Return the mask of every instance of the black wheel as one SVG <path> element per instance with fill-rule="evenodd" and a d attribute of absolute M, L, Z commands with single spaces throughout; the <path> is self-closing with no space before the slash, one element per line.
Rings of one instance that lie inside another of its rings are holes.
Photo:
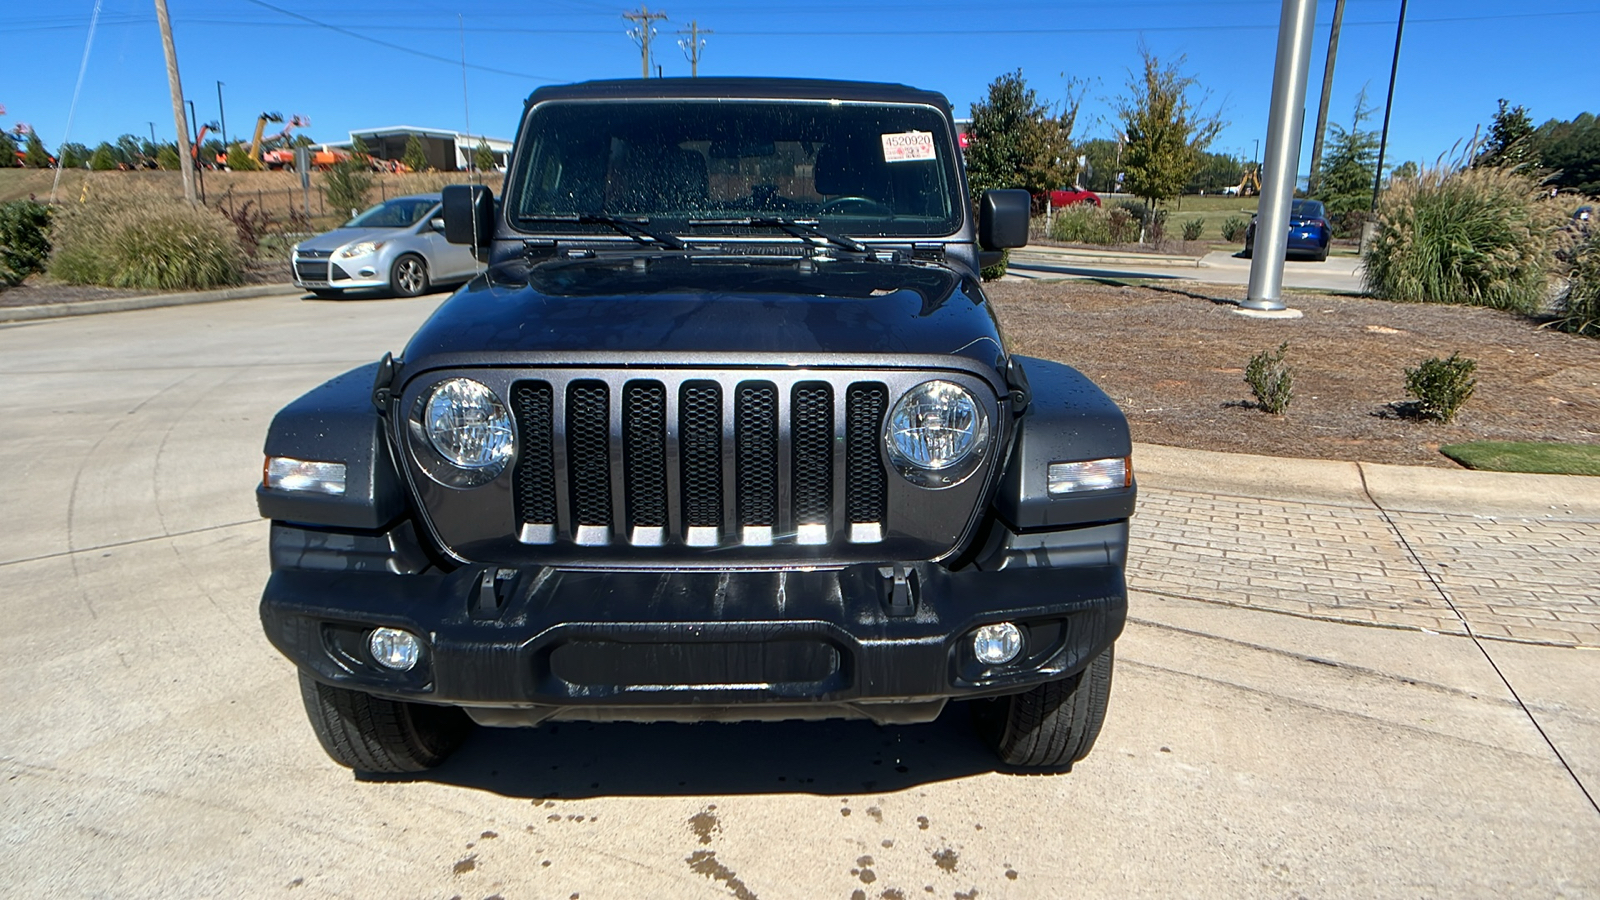
<path fill-rule="evenodd" d="M 336 762 L 361 772 L 386 773 L 418 772 L 440 765 L 464 740 L 471 729 L 471 721 L 459 708 L 393 701 L 356 691 L 323 685 L 302 672 L 299 677 L 303 702 L 312 726 L 322 747 Z"/>
<path fill-rule="evenodd" d="M 1023 693 L 975 702 L 972 706 L 978 729 L 1003 763 L 1017 768 L 1061 770 L 1084 758 L 1090 751 L 1101 729 L 1107 708 L 1113 665 L 1113 649 L 1109 647 L 1082 672 L 1070 678 L 1040 685 Z"/>
<path fill-rule="evenodd" d="M 429 277 L 426 263 L 420 256 L 413 254 L 405 254 L 398 258 L 392 266 L 390 276 L 390 286 L 395 294 L 402 297 L 415 297 L 426 293 L 429 287 Z"/>

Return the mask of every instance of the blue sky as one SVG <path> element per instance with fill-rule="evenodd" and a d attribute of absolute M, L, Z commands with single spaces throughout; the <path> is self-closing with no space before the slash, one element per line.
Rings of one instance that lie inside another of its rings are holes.
<path fill-rule="evenodd" d="M 701 75 L 774 75 L 896 81 L 944 92 L 963 116 L 995 76 L 1018 67 L 1044 99 L 1061 98 L 1069 75 L 1090 81 L 1077 136 L 1111 137 L 1114 96 L 1123 91 L 1141 40 L 1161 59 L 1186 56 L 1185 70 L 1210 94 L 1206 104 L 1230 123 L 1211 149 L 1251 156 L 1265 132 L 1280 0 L 1121 0 L 1115 3 L 943 0 L 818 0 L 802 3 L 661 0 L 670 20 L 659 24 L 654 59 L 668 76 L 689 75 L 689 63 L 675 42 L 692 21 L 707 30 Z M 398 124 L 464 129 L 511 138 L 523 96 L 542 83 L 639 76 L 640 52 L 626 34 L 625 5 L 595 0 L 430 3 L 370 0 L 315 4 L 300 0 L 169 0 L 185 89 L 203 123 L 218 117 L 217 81 L 223 81 L 229 131 L 245 135 L 262 110 L 308 116 L 313 140 L 343 140 L 348 130 Z M 1388 159 L 1432 162 L 1490 120 L 1500 96 L 1530 107 L 1535 123 L 1600 110 L 1584 36 L 1600 32 L 1600 5 L 1591 0 L 1550 0 L 1522 14 L 1491 0 L 1411 0 L 1401 55 Z M 161 47 L 151 0 L 105 0 L 69 139 L 92 144 L 127 132 L 170 140 L 174 130 Z M 0 83 L 1 127 L 30 122 L 52 148 L 62 140 L 95 0 L 61 0 L 53 4 L 11 4 L 0 20 L 11 54 Z M 1347 0 L 1330 118 L 1347 125 L 1357 92 L 1365 85 L 1376 113 L 1364 127 L 1380 126 L 1400 0 Z M 1301 171 L 1307 162 L 1334 0 L 1320 0 Z M 463 38 L 468 64 L 464 111 L 461 57 Z"/>

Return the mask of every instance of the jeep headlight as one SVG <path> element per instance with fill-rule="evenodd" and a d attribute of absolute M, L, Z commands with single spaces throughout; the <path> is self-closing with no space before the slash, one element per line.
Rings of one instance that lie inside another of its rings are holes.
<path fill-rule="evenodd" d="M 905 478 L 921 487 L 942 488 L 959 483 L 975 470 L 986 449 L 988 441 L 988 417 L 984 408 L 966 388 L 947 381 L 928 381 L 910 389 L 895 404 L 886 421 L 884 438 L 890 459 Z"/>
<path fill-rule="evenodd" d="M 410 423 L 418 458 L 429 475 L 447 486 L 470 487 L 486 483 L 500 474 L 512 458 L 515 448 L 514 427 L 506 407 L 492 389 L 477 381 L 465 378 L 453 378 L 441 382 L 420 398 Z"/>

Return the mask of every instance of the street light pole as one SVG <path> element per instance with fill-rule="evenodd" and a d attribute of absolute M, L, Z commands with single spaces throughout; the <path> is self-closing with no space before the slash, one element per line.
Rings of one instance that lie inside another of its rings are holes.
<path fill-rule="evenodd" d="M 1397 30 L 1383 124 L 1370 210 L 1376 212 L 1378 195 L 1382 180 L 1383 165 L 1392 109 L 1392 104 L 1407 5 L 1406 0 L 1401 0 Z"/>
<path fill-rule="evenodd" d="M 1286 309 L 1281 297 L 1284 259 L 1287 247 L 1289 219 L 1297 171 L 1316 7 L 1315 0 L 1283 0 L 1268 128 L 1263 182 L 1253 247 L 1247 299 L 1239 304 L 1244 310 L 1277 311 Z"/>
<path fill-rule="evenodd" d="M 223 90 L 224 82 L 216 81 L 219 106 L 219 118 L 222 134 L 222 142 L 225 149 L 229 139 L 226 127 L 225 111 L 223 101 Z"/>

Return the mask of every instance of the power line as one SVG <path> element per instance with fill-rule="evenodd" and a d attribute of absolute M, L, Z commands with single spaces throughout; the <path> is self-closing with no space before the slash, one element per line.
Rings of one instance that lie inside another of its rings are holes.
<path fill-rule="evenodd" d="M 651 14 L 647 6 L 641 5 L 639 12 L 622 14 L 623 19 L 637 23 L 635 27 L 626 32 L 641 46 L 642 78 L 650 78 L 650 46 L 652 38 L 658 33 L 653 24 L 658 21 L 667 21 L 667 13 L 660 11 Z"/>
<path fill-rule="evenodd" d="M 246 0 L 250 3 L 278 13 L 345 36 L 415 56 L 455 66 L 461 63 L 456 60 L 385 41 L 348 29 L 320 21 L 298 13 L 275 6 L 262 0 Z M 509 76 L 549 82 L 561 80 L 550 76 L 512 71 L 472 64 L 467 64 L 468 68 Z"/>

